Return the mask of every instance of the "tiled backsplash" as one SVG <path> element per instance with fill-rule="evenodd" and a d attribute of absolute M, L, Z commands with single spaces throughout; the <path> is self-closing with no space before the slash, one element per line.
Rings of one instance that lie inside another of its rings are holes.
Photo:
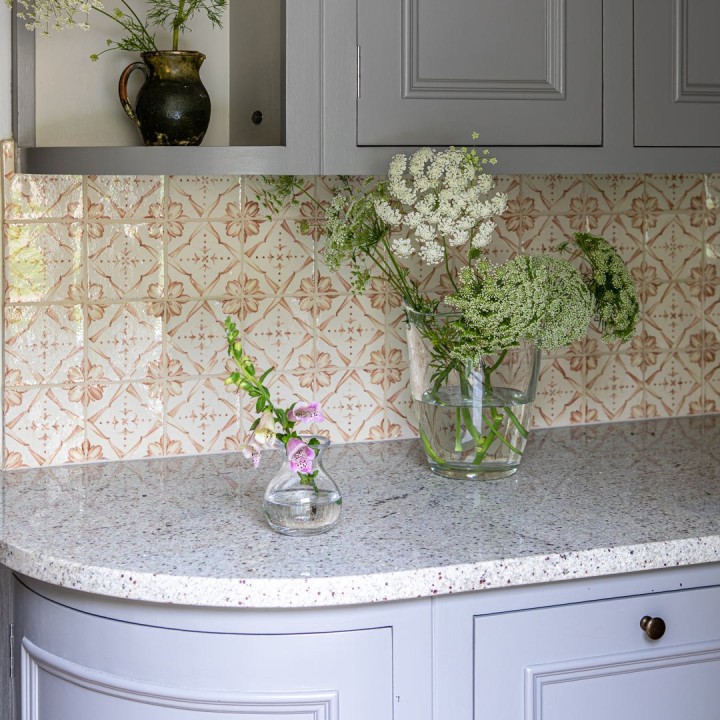
<path fill-rule="evenodd" d="M 4 458 L 7 467 L 211 452 L 237 448 L 252 417 L 241 412 L 241 398 L 225 389 L 224 315 L 233 314 L 260 367 L 275 366 L 271 384 L 277 399 L 321 400 L 328 421 L 322 426 L 334 442 L 412 436 L 414 431 L 408 391 L 402 312 L 396 299 L 380 286 L 354 297 L 344 276 L 331 274 L 321 261 L 319 233 L 302 234 L 300 219 L 314 219 L 310 204 L 291 206 L 270 220 L 256 201 L 257 177 L 31 176 L 13 174 L 13 143 L 3 143 L 4 351 Z M 719 411 L 720 407 L 720 276 L 720 229 L 712 191 L 720 176 L 511 176 L 497 179 L 512 198 L 492 246 L 496 256 L 547 249 L 577 230 L 590 230 L 613 242 L 629 265 L 642 300 L 642 322 L 632 343 L 607 348 L 594 331 L 586 340 L 544 359 L 535 414 L 536 427 Z M 328 198 L 333 178 L 306 178 L 317 198 Z"/>

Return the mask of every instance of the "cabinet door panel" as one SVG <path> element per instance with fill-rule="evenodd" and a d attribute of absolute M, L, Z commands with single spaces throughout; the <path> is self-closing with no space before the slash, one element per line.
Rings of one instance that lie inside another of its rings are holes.
<path fill-rule="evenodd" d="M 717 716 L 720 694 L 720 616 L 712 610 L 720 605 L 720 588 L 709 588 L 599 601 L 474 617 L 474 687 L 475 719 L 509 720 L 523 717 L 527 720 L 605 720 L 672 720 L 688 716 L 696 720 L 711 720 Z M 668 628 L 659 640 L 650 640 L 640 627 L 640 619 L 645 615 L 663 617 Z"/>
<path fill-rule="evenodd" d="M 17 687 L 23 720 L 203 720 L 218 716 L 232 720 L 339 720 L 342 707 L 342 720 L 390 720 L 393 716 L 393 632 L 391 627 L 373 627 L 346 631 L 286 634 L 262 634 L 186 631 L 118 621 L 70 609 L 41 597 L 17 585 L 16 639 L 21 665 Z"/>
<path fill-rule="evenodd" d="M 635 146 L 686 146 L 705 147 L 720 146 L 720 46 L 717 42 L 716 31 L 720 24 L 720 4 L 715 0 L 634 0 L 635 22 L 634 38 L 635 60 Z"/>
<path fill-rule="evenodd" d="M 602 0 L 447 0 L 439 4 L 433 0 L 363 0 L 358 3 L 358 38 L 360 57 L 358 113 L 358 145 L 468 144 L 472 131 L 479 132 L 483 143 L 491 145 L 599 145 L 602 141 Z"/>

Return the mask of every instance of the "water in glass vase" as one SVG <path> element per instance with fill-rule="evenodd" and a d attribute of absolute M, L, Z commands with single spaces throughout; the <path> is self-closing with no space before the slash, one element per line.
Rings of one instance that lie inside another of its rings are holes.
<path fill-rule="evenodd" d="M 342 502 L 339 491 L 321 489 L 316 492 L 313 488 L 305 486 L 296 486 L 289 489 L 279 489 L 269 492 L 265 497 L 263 507 L 265 516 L 272 529 L 286 535 L 311 535 L 325 532 L 336 524 L 340 515 Z"/>
<path fill-rule="evenodd" d="M 531 416 L 532 403 L 525 394 L 510 388 L 496 387 L 485 393 L 480 404 L 476 398 L 464 397 L 459 386 L 449 386 L 433 392 L 426 392 L 420 401 L 415 401 L 421 438 L 431 469 L 437 474 L 456 479 L 495 479 L 512 475 L 518 469 L 526 443 Z"/>

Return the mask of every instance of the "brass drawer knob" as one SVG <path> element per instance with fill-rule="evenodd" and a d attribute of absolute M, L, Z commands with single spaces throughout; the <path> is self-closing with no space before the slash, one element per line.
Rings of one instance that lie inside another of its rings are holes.
<path fill-rule="evenodd" d="M 643 616 L 640 621 L 640 626 L 651 640 L 656 640 L 661 638 L 664 634 L 666 629 L 666 625 L 662 618 L 657 617 Z"/>

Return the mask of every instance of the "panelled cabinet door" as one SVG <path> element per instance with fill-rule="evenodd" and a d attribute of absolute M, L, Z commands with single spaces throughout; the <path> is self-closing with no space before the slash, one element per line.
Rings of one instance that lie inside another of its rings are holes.
<path fill-rule="evenodd" d="M 474 617 L 474 699 L 476 720 L 661 720 L 717 720 L 720 699 L 720 617 L 714 610 L 720 603 L 720 587 L 671 592 Z M 665 631 L 659 638 L 651 639 L 641 626 L 641 618 L 663 619 Z"/>
<path fill-rule="evenodd" d="M 635 146 L 720 147 L 720 45 L 717 41 L 717 31 L 720 26 L 720 2 L 716 0 L 634 0 L 635 93 L 634 124 Z"/>
<path fill-rule="evenodd" d="M 358 0 L 358 146 L 383 146 L 469 144 L 473 130 L 479 133 L 483 145 L 602 145 L 602 0 L 389 0 Z"/>

